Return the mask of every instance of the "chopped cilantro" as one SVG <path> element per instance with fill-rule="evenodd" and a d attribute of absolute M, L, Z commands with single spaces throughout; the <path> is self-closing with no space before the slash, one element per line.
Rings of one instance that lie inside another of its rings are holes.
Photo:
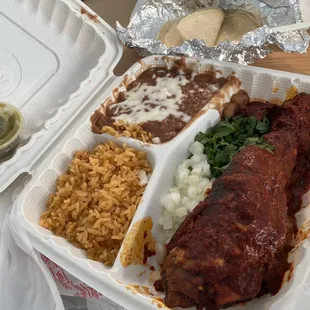
<path fill-rule="evenodd" d="M 237 116 L 228 120 L 224 120 L 220 122 L 205 133 L 200 132 L 196 137 L 195 140 L 203 144 L 205 148 L 205 154 L 207 155 L 208 161 L 211 167 L 211 172 L 213 177 L 219 177 L 232 160 L 233 156 L 243 148 L 249 145 L 256 145 L 259 147 L 264 148 L 271 152 L 275 149 L 272 146 L 265 142 L 263 135 L 270 132 L 270 122 L 265 116 L 262 121 L 257 121 L 255 116 L 246 117 L 242 116 Z"/>

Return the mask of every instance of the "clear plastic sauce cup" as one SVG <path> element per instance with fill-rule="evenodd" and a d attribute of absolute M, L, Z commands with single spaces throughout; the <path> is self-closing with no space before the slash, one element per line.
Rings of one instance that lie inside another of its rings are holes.
<path fill-rule="evenodd" d="M 16 150 L 19 144 L 20 140 L 20 133 L 22 129 L 23 122 L 23 118 L 19 110 L 12 105 L 4 102 L 0 102 L 0 163 L 6 160 L 12 156 Z"/>

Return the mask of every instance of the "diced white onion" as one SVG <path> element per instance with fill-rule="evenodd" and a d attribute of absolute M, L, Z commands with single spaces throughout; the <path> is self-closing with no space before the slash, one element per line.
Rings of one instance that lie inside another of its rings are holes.
<path fill-rule="evenodd" d="M 165 219 L 163 222 L 163 228 L 166 230 L 171 229 L 173 227 L 173 223 L 172 218 L 168 219 Z"/>
<path fill-rule="evenodd" d="M 187 209 L 183 207 L 176 209 L 174 213 L 175 216 L 178 217 L 182 217 L 186 215 L 187 215 Z"/>
<path fill-rule="evenodd" d="M 195 155 L 193 154 L 203 154 L 204 152 L 204 147 L 202 143 L 201 145 L 201 143 L 197 141 L 193 143 L 189 149 L 190 153 L 191 151 L 191 154 Z"/>
<path fill-rule="evenodd" d="M 194 154 L 190 159 L 191 163 L 196 164 L 200 162 L 201 162 L 202 156 L 199 154 Z"/>
<path fill-rule="evenodd" d="M 189 185 L 188 190 L 188 196 L 193 199 L 196 197 L 197 193 L 197 188 L 193 185 Z"/>
<path fill-rule="evenodd" d="M 172 187 L 169 189 L 170 193 L 175 192 L 179 192 L 179 188 L 177 187 Z"/>
<path fill-rule="evenodd" d="M 198 203 L 196 202 L 192 202 L 187 205 L 187 210 L 190 212 L 192 212 L 199 202 Z"/>
<path fill-rule="evenodd" d="M 176 186 L 171 187 L 168 194 L 161 201 L 164 207 L 164 211 L 158 223 L 164 228 L 164 241 L 168 242 L 180 225 L 185 219 L 188 214 L 193 211 L 200 201 L 204 200 L 206 190 L 212 187 L 213 179 L 209 179 L 211 175 L 210 168 L 206 155 L 204 153 L 204 146 L 200 143 L 196 141 L 191 145 L 190 150 L 192 155 L 189 159 L 185 159 L 179 166 L 175 174 L 175 178 Z"/>
<path fill-rule="evenodd" d="M 160 144 L 161 142 L 160 138 L 158 137 L 156 137 L 152 139 L 152 142 L 155 144 Z"/>
<path fill-rule="evenodd" d="M 148 178 L 146 172 L 144 170 L 140 170 L 137 176 L 138 176 L 139 180 L 140 180 L 139 185 L 141 186 L 145 186 L 148 182 Z"/>

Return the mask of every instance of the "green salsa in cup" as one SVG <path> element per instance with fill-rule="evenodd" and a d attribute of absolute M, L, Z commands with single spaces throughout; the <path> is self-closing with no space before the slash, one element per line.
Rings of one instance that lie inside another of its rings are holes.
<path fill-rule="evenodd" d="M 0 163 L 6 160 L 13 155 L 17 148 L 20 140 L 19 136 L 21 131 L 23 122 L 23 118 L 19 110 L 12 105 L 4 102 L 0 102 Z"/>

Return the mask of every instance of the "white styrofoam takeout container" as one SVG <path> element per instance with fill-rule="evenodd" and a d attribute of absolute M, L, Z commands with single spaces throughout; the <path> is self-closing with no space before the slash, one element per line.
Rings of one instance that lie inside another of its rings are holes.
<path fill-rule="evenodd" d="M 1 40 L 0 55 L 0 99 L 13 104 L 20 108 L 26 120 L 22 144 L 12 159 L 0 165 L 0 193 L 4 190 L 13 180 L 24 172 L 30 173 L 33 178 L 16 201 L 14 211 L 16 222 L 20 227 L 20 233 L 28 232 L 35 248 L 42 252 L 68 271 L 106 296 L 128 309 L 145 309 L 162 307 L 161 302 L 149 294 L 154 291 L 148 282 L 149 269 L 139 277 L 146 267 L 140 266 L 123 268 L 118 257 L 112 269 L 105 268 L 102 264 L 87 259 L 83 251 L 74 247 L 66 241 L 53 235 L 38 225 L 38 218 L 45 206 L 47 196 L 53 189 L 57 175 L 64 172 L 74 152 L 79 149 L 90 148 L 96 143 L 115 138 L 95 135 L 90 131 L 89 118 L 94 111 L 109 95 L 112 89 L 120 84 L 122 79 L 114 76 L 112 71 L 121 55 L 121 47 L 116 38 L 114 30 L 81 2 L 73 0 L 2 0 L 0 8 L 0 36 Z M 210 110 L 170 143 L 162 145 L 145 147 L 139 142 L 133 140 L 119 139 L 134 147 L 146 150 L 154 170 L 142 202 L 135 215 L 132 225 L 140 219 L 151 216 L 154 224 L 153 231 L 155 237 L 159 231 L 158 220 L 161 212 L 160 199 L 173 184 L 173 176 L 177 165 L 188 156 L 188 148 L 196 133 L 214 124 L 219 118 L 219 114 L 214 110 Z M 234 71 L 243 82 L 242 87 L 249 92 L 252 98 L 270 99 L 275 98 L 285 99 L 285 90 L 295 84 L 300 91 L 310 91 L 310 77 L 203 60 L 196 63 L 202 66 L 212 65 L 227 75 Z M 252 309 L 290 309 L 307 289 L 309 261 L 310 263 L 308 239 L 295 252 L 295 271 L 293 279 L 285 285 L 279 294 L 273 298 L 265 297 L 247 304 Z M 304 209 L 299 216 L 300 226 L 310 218 L 309 209 Z M 141 64 L 136 64 L 126 73 L 131 77 L 141 69 Z M 162 61 L 151 57 L 143 60 L 142 64 L 153 64 Z M 149 259 L 150 264 L 157 266 L 156 257 Z M 150 291 L 137 287 L 148 286 Z M 278 93 L 272 93 L 275 88 L 279 88 Z"/>
<path fill-rule="evenodd" d="M 15 155 L 9 160 L 0 164 L 0 193 L 22 173 L 30 171 L 34 163 L 54 140 L 87 105 L 92 96 L 104 85 L 109 85 L 113 76 L 112 71 L 120 58 L 122 49 L 113 29 L 80 1 L 70 0 L 1 0 L 0 15 L 0 100 L 10 103 L 20 109 L 25 120 L 21 143 Z"/>
<path fill-rule="evenodd" d="M 107 135 L 97 135 L 92 133 L 89 119 L 91 115 L 109 96 L 113 96 L 112 90 L 126 80 L 133 79 L 143 70 L 150 66 L 167 64 L 178 58 L 153 56 L 141 60 L 125 73 L 124 77 L 118 78 L 111 76 L 111 86 L 95 89 L 96 94 L 84 108 L 83 112 L 70 120 L 70 126 L 63 130 L 47 148 L 45 152 L 36 162 L 31 170 L 32 179 L 17 200 L 14 206 L 14 218 L 21 230 L 26 230 L 35 248 L 72 274 L 87 284 L 127 309 L 154 309 L 166 307 L 161 302 L 162 295 L 155 292 L 148 280 L 150 271 L 146 266 L 131 266 L 123 268 L 118 256 L 112 268 L 107 268 L 103 264 L 87 259 L 83 250 L 78 249 L 64 239 L 54 235 L 49 231 L 39 226 L 38 222 L 41 213 L 45 208 L 49 194 L 55 189 L 55 183 L 57 176 L 65 172 L 75 151 L 83 149 L 91 149 L 95 144 L 111 140 L 121 143 L 126 142 L 129 146 L 145 150 L 153 167 L 153 172 L 146 189 L 141 203 L 136 212 L 128 233 L 136 222 L 147 217 L 152 217 L 153 227 L 152 231 L 155 238 L 159 236 L 160 228 L 158 223 L 162 210 L 160 200 L 174 184 L 174 174 L 178 165 L 189 155 L 189 147 L 198 132 L 205 130 L 219 121 L 220 116 L 217 111 L 211 109 L 194 121 L 192 125 L 170 142 L 159 145 L 147 145 L 135 140 L 123 138 L 116 139 Z M 276 101 L 285 99 L 287 90 L 294 86 L 300 91 L 310 91 L 310 77 L 294 74 L 214 61 L 186 59 L 186 62 L 195 66 L 200 70 L 211 67 L 215 70 L 220 70 L 225 77 L 233 73 L 242 81 L 242 88 L 248 92 L 251 98 L 257 98 Z M 239 309 L 265 309 L 282 310 L 293 309 L 298 302 L 302 302 L 302 296 L 310 285 L 309 273 L 310 269 L 310 240 L 305 240 L 292 254 L 290 259 L 294 261 L 294 273 L 292 279 L 284 285 L 280 292 L 274 297 L 266 296 L 252 301 Z M 298 214 L 298 225 L 302 231 L 309 231 L 310 208 L 305 208 Z M 159 268 L 155 256 L 148 260 L 149 264 Z M 85 90 L 84 96 L 92 94 Z"/>

